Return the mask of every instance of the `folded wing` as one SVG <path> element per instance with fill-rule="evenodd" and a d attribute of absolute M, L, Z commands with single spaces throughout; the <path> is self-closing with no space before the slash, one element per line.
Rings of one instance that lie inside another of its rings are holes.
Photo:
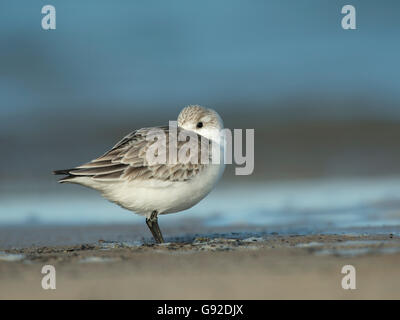
<path fill-rule="evenodd" d="M 169 127 L 156 127 L 154 128 L 145 128 L 134 131 L 126 136 L 120 141 L 110 150 L 103 155 L 89 162 L 72 169 L 54 171 L 55 174 L 63 174 L 67 176 L 59 180 L 59 182 L 71 182 L 78 177 L 87 177 L 98 181 L 111 182 L 121 180 L 155 179 L 165 181 L 183 181 L 190 180 L 201 172 L 207 164 L 201 159 L 206 159 L 210 160 L 210 153 L 211 145 L 209 140 L 195 133 L 178 127 L 177 132 L 178 136 L 194 137 L 185 141 L 180 141 L 175 138 L 170 141 L 177 141 L 177 150 L 181 150 L 186 151 L 189 143 L 197 143 L 197 148 L 191 144 L 191 151 L 198 149 L 198 153 L 190 157 L 191 161 L 173 163 L 169 158 L 170 134 L 172 134 Z M 147 153 L 150 151 L 154 152 L 154 143 L 158 143 L 158 147 L 154 154 L 161 159 L 165 159 L 167 162 L 159 163 L 152 163 L 148 161 Z M 153 134 L 164 134 L 164 139 L 148 139 Z M 197 157 L 197 161 L 193 160 Z"/>

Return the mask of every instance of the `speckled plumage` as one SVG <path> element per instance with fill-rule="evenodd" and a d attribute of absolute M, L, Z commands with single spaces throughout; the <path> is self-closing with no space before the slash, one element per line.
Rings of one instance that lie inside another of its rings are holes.
<path fill-rule="evenodd" d="M 201 172 L 205 165 L 201 163 L 201 158 L 199 153 L 196 161 L 185 163 L 169 163 L 169 127 L 165 127 L 149 128 L 145 128 L 134 131 L 125 137 L 108 152 L 96 159 L 68 171 L 69 176 L 60 180 L 60 182 L 71 182 L 76 176 L 92 178 L 93 180 L 109 182 L 121 180 L 139 180 L 154 179 L 164 181 L 185 181 L 189 180 Z M 166 152 L 165 157 L 168 163 L 150 164 L 146 158 L 146 154 L 149 149 L 156 141 L 149 141 L 145 138 L 155 129 L 161 130 L 165 135 L 166 139 L 162 141 L 162 146 Z M 204 153 L 206 158 L 211 161 L 210 154 L 211 147 L 209 139 L 196 134 L 196 141 L 177 141 L 177 147 L 178 151 L 185 143 L 198 143 L 197 149 Z M 191 132 L 177 127 L 177 134 L 183 134 L 187 131 L 188 136 Z"/>
<path fill-rule="evenodd" d="M 146 158 L 146 152 L 153 143 L 145 138 L 151 130 L 160 130 L 167 135 L 166 144 L 168 154 L 170 127 L 143 128 L 132 132 L 115 145 L 110 151 L 88 163 L 84 164 L 72 169 L 55 171 L 55 173 L 68 175 L 59 181 L 80 184 L 100 191 L 105 198 L 119 205 L 136 213 L 149 217 L 154 212 L 161 214 L 176 212 L 190 208 L 206 196 L 212 189 L 220 178 L 224 170 L 224 164 L 221 162 L 217 164 L 211 163 L 204 164 L 198 155 L 199 162 L 177 163 L 166 163 L 150 164 Z M 196 105 L 184 108 L 178 116 L 178 134 L 186 133 L 197 137 L 198 151 L 204 152 L 209 160 L 211 150 L 210 145 L 211 141 L 215 142 L 215 132 L 223 128 L 223 124 L 219 115 L 213 110 L 204 108 Z M 183 145 L 187 141 L 178 141 L 178 150 Z M 199 122 L 203 122 L 201 128 L 195 127 Z M 218 145 L 222 152 L 222 143 Z"/>

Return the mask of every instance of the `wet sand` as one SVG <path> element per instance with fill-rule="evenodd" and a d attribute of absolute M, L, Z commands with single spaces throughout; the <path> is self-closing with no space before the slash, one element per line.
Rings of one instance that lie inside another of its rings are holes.
<path fill-rule="evenodd" d="M 76 227 L 52 228 L 48 227 L 32 228 L 2 228 L 0 235 L 0 299 L 72 299 L 298 299 L 325 299 L 329 298 L 346 299 L 400 299 L 400 228 L 396 227 L 372 229 L 351 229 L 338 232 L 304 233 L 294 230 L 269 230 L 237 228 L 233 231 L 226 229 L 202 229 L 203 234 L 195 234 L 188 228 L 165 228 L 168 243 L 161 245 L 153 244 L 144 229 L 138 226 L 133 238 L 132 233 L 133 226 L 92 227 L 84 229 Z M 47 264 L 55 265 L 57 275 L 56 290 L 43 290 L 41 286 L 41 268 Z M 345 290 L 341 288 L 342 267 L 349 264 L 356 268 L 356 290 Z M 35 246 L 27 246 L 23 241 L 32 241 L 32 237 L 38 240 Z M 80 238 L 75 236 L 84 233 Z M 15 239 L 21 241 L 18 245 Z"/>

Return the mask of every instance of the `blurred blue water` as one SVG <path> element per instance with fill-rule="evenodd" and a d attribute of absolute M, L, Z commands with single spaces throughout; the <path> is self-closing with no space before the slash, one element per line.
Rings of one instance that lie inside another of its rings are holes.
<path fill-rule="evenodd" d="M 44 32 L 41 28 L 41 8 L 46 1 L 15 1 L 3 0 L 0 5 L 0 94 L 1 98 L 0 117 L 8 117 L 6 128 L 12 127 L 18 116 L 27 112 L 40 117 L 44 111 L 56 113 L 63 109 L 91 112 L 102 108 L 129 109 L 139 105 L 152 107 L 134 111 L 143 113 L 168 108 L 176 112 L 185 104 L 197 103 L 228 108 L 241 101 L 250 110 L 261 112 L 267 107 L 282 109 L 282 116 L 290 116 L 281 104 L 274 106 L 272 102 L 278 99 L 302 96 L 321 96 L 336 97 L 340 109 L 340 101 L 357 97 L 374 98 L 376 103 L 358 112 L 378 117 L 399 117 L 398 101 L 400 101 L 398 59 L 400 52 L 398 10 L 400 6 L 398 1 L 351 1 L 357 10 L 357 30 L 345 31 L 340 26 L 342 1 L 293 1 L 283 0 L 246 2 L 237 0 L 215 1 L 122 1 L 117 3 L 110 1 L 50 1 L 57 9 L 57 30 Z M 333 107 L 322 104 L 316 109 L 328 112 Z"/>
<path fill-rule="evenodd" d="M 51 0 L 57 11 L 57 30 L 44 32 L 41 28 L 41 9 L 48 1 L 2 0 L 0 4 L 0 143 L 2 147 L 0 177 L 17 177 L 27 186 L 35 190 L 37 177 L 48 177 L 50 171 L 71 162 L 102 152 L 110 133 L 96 127 L 97 123 L 111 122 L 105 130 L 139 118 L 140 125 L 154 125 L 156 115 L 165 123 L 186 104 L 197 103 L 214 107 L 224 115 L 250 121 L 270 121 L 273 114 L 281 120 L 301 115 L 308 120 L 317 115 L 322 118 L 357 121 L 368 119 L 400 120 L 399 40 L 400 26 L 399 1 L 357 0 L 350 2 L 357 8 L 357 30 L 346 31 L 341 28 L 341 7 L 348 2 L 315 0 L 305 1 L 276 0 L 272 1 L 211 0 L 199 1 L 169 0 L 132 1 L 78 0 Z M 184 215 L 207 219 L 204 223 L 223 224 L 253 223 L 258 224 L 324 223 L 363 224 L 398 224 L 399 179 L 338 182 L 330 180 L 308 184 L 266 185 L 234 188 L 226 192 L 221 189 Z M 92 193 L 70 197 L 59 190 L 57 194 L 22 192 L 9 181 L 0 183 L 0 223 L 103 223 L 136 221 L 140 220 Z M 394 199 L 396 203 L 388 208 L 374 206 L 375 201 L 384 203 Z M 84 144 L 80 145 L 80 134 L 91 135 Z M 180 219 L 180 215 L 172 215 L 164 220 Z M 346 152 L 358 152 L 353 147 Z M 80 123 L 84 130 L 77 130 Z"/>
<path fill-rule="evenodd" d="M 160 218 L 165 223 L 176 225 L 190 223 L 194 219 L 210 226 L 228 226 L 241 225 L 255 226 L 306 227 L 313 231 L 330 226 L 339 228 L 396 226 L 400 225 L 400 176 L 395 178 L 323 179 L 288 182 L 274 182 L 246 185 L 221 185 L 206 198 L 194 207 L 181 213 L 167 215 Z M 96 192 L 84 189 L 72 194 L 70 189 L 62 185 L 59 189 L 20 196 L 13 194 L 0 196 L 0 225 L 15 224 L 53 224 L 57 225 L 131 223 L 143 223 L 143 218 L 104 200 Z M 83 187 L 71 186 L 77 188 Z"/>

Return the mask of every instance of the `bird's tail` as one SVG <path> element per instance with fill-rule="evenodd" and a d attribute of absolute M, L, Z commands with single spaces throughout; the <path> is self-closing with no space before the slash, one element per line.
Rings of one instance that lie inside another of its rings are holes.
<path fill-rule="evenodd" d="M 70 173 L 73 169 L 64 169 L 62 170 L 54 170 L 53 173 L 55 175 L 66 175 L 66 177 L 64 177 L 58 180 L 59 183 L 62 183 L 67 182 L 74 178 L 76 176 Z"/>

